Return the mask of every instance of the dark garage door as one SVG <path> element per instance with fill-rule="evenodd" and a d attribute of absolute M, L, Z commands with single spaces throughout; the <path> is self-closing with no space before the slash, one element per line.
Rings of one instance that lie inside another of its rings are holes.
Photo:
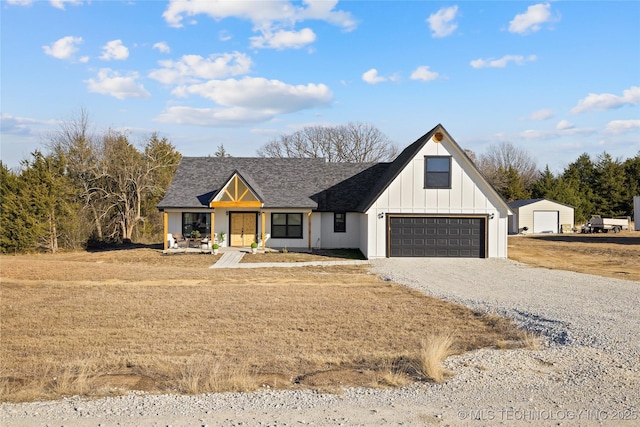
<path fill-rule="evenodd" d="M 390 219 L 390 257 L 462 257 L 485 258 L 485 218 L 481 217 L 474 218 L 442 217 L 392 217 Z"/>

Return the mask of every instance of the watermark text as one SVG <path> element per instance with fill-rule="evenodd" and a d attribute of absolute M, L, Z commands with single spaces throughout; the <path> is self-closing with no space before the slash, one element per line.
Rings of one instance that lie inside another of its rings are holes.
<path fill-rule="evenodd" d="M 462 408 L 457 410 L 457 416 L 459 420 L 498 421 L 521 421 L 525 422 L 534 421 L 634 421 L 640 419 L 640 413 L 634 408 L 606 409 L 591 409 L 587 408 L 577 409 L 553 409 L 549 410 L 543 409 L 515 408 L 492 409 Z"/>

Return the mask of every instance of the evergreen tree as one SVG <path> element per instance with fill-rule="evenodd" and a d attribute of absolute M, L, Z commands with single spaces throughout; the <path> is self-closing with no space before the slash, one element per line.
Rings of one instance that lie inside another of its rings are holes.
<path fill-rule="evenodd" d="M 32 154 L 33 160 L 23 162 L 25 167 L 21 175 L 20 191 L 23 198 L 23 203 L 27 201 L 29 211 L 28 215 L 31 220 L 35 239 L 32 243 L 38 249 L 42 249 L 55 253 L 59 248 L 59 238 L 64 232 L 63 223 L 67 222 L 68 218 L 74 214 L 73 197 L 73 191 L 68 178 L 65 174 L 65 163 L 63 159 L 53 156 L 46 156 L 37 151 Z"/>
<path fill-rule="evenodd" d="M 218 146 L 217 149 L 214 154 L 214 157 L 231 157 L 231 155 L 225 149 L 223 144 L 222 144 Z"/>
<path fill-rule="evenodd" d="M 0 251 L 7 253 L 23 252 L 32 249 L 36 234 L 34 217 L 30 213 L 28 206 L 26 197 L 22 197 L 21 190 L 20 176 L 11 171 L 0 161 Z"/>
<path fill-rule="evenodd" d="M 582 222 L 587 220 L 592 214 L 596 213 L 595 202 L 595 167 L 588 154 L 583 152 L 576 161 L 568 165 L 565 169 L 562 178 L 563 183 L 567 188 L 562 190 L 566 198 L 572 198 L 576 200 L 576 203 L 571 205 L 575 207 L 575 217 L 577 222 Z M 572 204 L 562 200 L 557 200 L 568 204 Z"/>
<path fill-rule="evenodd" d="M 504 198 L 509 202 L 516 200 L 530 199 L 531 193 L 526 189 L 522 178 L 518 172 L 514 167 L 510 166 L 505 172 L 500 168 L 500 173 L 505 179 L 505 183 L 501 193 Z"/>
<path fill-rule="evenodd" d="M 640 150 L 635 157 L 626 160 L 623 165 L 625 177 L 625 181 L 624 188 L 625 186 L 624 205 L 624 215 L 632 215 L 633 209 L 633 200 L 634 196 L 640 196 Z"/>
<path fill-rule="evenodd" d="M 594 201 L 596 208 L 596 213 L 605 216 L 620 216 L 625 214 L 625 199 L 626 195 L 625 186 L 625 170 L 621 162 L 617 159 L 613 159 L 610 155 L 605 152 L 599 156 L 594 169 L 594 191 L 595 189 Z"/>
<path fill-rule="evenodd" d="M 142 208 L 142 212 L 145 219 L 140 228 L 136 232 L 136 238 L 148 241 L 162 239 L 161 233 L 164 227 L 162 219 L 162 214 L 158 211 L 156 206 L 163 198 L 172 180 L 182 156 L 166 138 L 159 138 L 156 132 L 149 137 L 145 144 L 144 151 L 144 158 L 147 165 L 151 172 L 151 181 L 153 184 L 149 191 L 149 195 L 143 201 Z"/>
<path fill-rule="evenodd" d="M 23 252 L 35 250 L 57 251 L 60 246 L 60 240 L 77 222 L 73 202 L 74 194 L 68 178 L 65 174 L 65 163 L 63 159 L 53 156 L 46 156 L 36 150 L 30 159 L 23 161 L 21 173 L 16 175 L 9 171 L 4 165 L 0 168 L 2 176 L 1 194 L 2 211 L 1 216 L 0 245 L 2 252 Z"/>
<path fill-rule="evenodd" d="M 550 170 L 548 165 L 546 165 L 545 170 L 539 174 L 539 176 L 532 186 L 532 197 L 537 199 L 538 198 L 542 198 L 551 199 L 550 195 L 554 190 L 558 184 L 558 180 L 553 174 Z"/>

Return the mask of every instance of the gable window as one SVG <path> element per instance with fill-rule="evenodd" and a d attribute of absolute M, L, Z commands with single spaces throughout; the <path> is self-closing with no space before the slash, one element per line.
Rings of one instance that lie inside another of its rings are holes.
<path fill-rule="evenodd" d="M 208 213 L 195 213 L 183 212 L 182 217 L 182 232 L 184 236 L 189 237 L 193 231 L 198 231 L 202 237 L 211 235 L 211 215 Z"/>
<path fill-rule="evenodd" d="M 426 189 L 451 189 L 451 156 L 425 156 L 425 183 L 424 185 Z"/>
<path fill-rule="evenodd" d="M 302 213 L 271 213 L 271 238 L 303 238 Z"/>
<path fill-rule="evenodd" d="M 338 212 L 334 213 L 334 232 L 338 233 L 341 232 L 346 232 L 346 213 L 336 213 Z"/>

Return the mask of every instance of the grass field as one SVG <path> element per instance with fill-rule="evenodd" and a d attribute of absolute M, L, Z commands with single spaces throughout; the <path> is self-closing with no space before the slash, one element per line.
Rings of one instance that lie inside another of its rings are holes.
<path fill-rule="evenodd" d="M 392 387 L 414 381 L 437 380 L 447 376 L 436 369 L 449 353 L 458 353 L 481 347 L 521 347 L 530 337 L 503 318 L 478 314 L 458 305 L 432 298 L 367 273 L 366 266 L 292 269 L 254 269 L 220 270 L 207 268 L 217 257 L 210 255 L 163 255 L 156 249 L 138 248 L 112 251 L 1 257 L 1 334 L 0 379 L 1 401 L 22 401 L 57 398 L 67 395 L 101 396 L 137 390 L 148 392 L 192 393 L 231 390 L 254 390 L 262 387 L 285 388 L 311 388 L 335 392 L 346 386 Z M 281 254 L 285 262 L 299 255 Z M 435 364 L 436 372 L 426 369 Z"/>
<path fill-rule="evenodd" d="M 509 258 L 535 266 L 553 269 L 566 270 L 628 280 L 640 281 L 640 232 L 628 231 L 619 233 L 538 235 L 532 236 L 510 236 L 508 250 Z"/>
<path fill-rule="evenodd" d="M 0 292 L 0 401 L 22 401 L 59 398 L 66 395 L 101 396 L 137 390 L 154 393 L 191 393 L 232 390 L 247 391 L 262 388 L 313 388 L 337 393 L 344 386 L 394 387 L 413 381 L 435 381 L 447 378 L 440 362 L 445 356 L 482 347 L 508 348 L 535 344 L 535 339 L 504 319 L 475 313 L 463 307 L 432 298 L 369 274 L 365 266 L 222 270 L 207 268 L 221 256 L 194 254 L 162 255 L 158 248 L 139 248 L 44 255 L 0 256 Z M 567 270 L 640 281 L 640 233 L 628 232 L 619 234 L 516 236 L 509 237 L 509 258 L 541 267 Z M 246 255 L 249 262 L 290 262 L 358 258 L 354 253 L 297 254 L 299 253 Z"/>

